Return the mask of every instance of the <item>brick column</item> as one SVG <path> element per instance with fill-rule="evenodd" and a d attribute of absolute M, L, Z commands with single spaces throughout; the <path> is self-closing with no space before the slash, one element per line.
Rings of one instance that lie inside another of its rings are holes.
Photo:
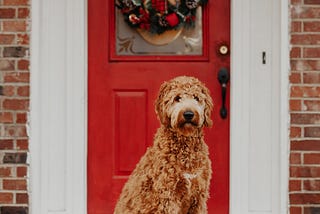
<path fill-rule="evenodd" d="M 291 0 L 291 43 L 292 47 L 291 52 L 291 73 L 290 77 L 291 89 L 290 101 L 291 123 L 291 135 L 290 176 L 289 187 L 290 209 L 290 214 L 311 214 L 320 213 L 320 0 Z"/>
<path fill-rule="evenodd" d="M 29 110 L 29 59 L 30 55 L 29 50 L 29 22 L 30 4 L 29 0 L 0 0 L 0 213 L 18 213 L 23 214 L 28 213 L 28 192 L 27 181 L 28 177 L 27 173 L 28 169 L 27 160 L 28 145 L 27 124 L 27 114 Z"/>

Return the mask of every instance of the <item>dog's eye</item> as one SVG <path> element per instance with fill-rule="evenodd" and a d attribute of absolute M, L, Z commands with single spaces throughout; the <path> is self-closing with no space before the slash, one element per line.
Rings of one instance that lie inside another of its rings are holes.
<path fill-rule="evenodd" d="M 175 102 L 180 102 L 181 98 L 180 96 L 176 96 L 174 99 Z"/>
<path fill-rule="evenodd" d="M 198 98 L 200 97 L 194 96 L 194 98 L 198 103 L 200 99 Z"/>

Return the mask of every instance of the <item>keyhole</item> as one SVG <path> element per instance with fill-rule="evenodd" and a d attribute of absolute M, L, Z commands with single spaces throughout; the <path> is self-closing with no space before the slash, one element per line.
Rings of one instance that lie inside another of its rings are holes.
<path fill-rule="evenodd" d="M 264 50 L 262 53 L 262 64 L 266 65 L 264 64 L 266 64 L 266 53 Z"/>

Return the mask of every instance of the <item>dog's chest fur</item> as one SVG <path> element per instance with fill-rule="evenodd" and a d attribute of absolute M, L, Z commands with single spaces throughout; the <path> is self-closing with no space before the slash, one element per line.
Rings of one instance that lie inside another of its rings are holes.
<path fill-rule="evenodd" d="M 157 153 L 167 161 L 172 164 L 178 165 L 181 169 L 186 170 L 193 170 L 201 167 L 205 161 L 203 160 L 208 158 L 208 149 L 206 145 L 203 140 L 202 132 L 200 132 L 195 136 L 186 137 L 184 136 L 178 135 L 174 132 L 169 132 L 170 134 L 165 130 L 159 129 L 157 135 L 161 135 L 155 138 L 160 140 L 155 140 L 154 148 Z"/>
<path fill-rule="evenodd" d="M 157 133 L 155 143 L 151 149 L 154 156 L 157 157 L 155 165 L 151 166 L 162 166 L 154 171 L 160 173 L 155 177 L 161 179 L 161 177 L 166 176 L 167 188 L 171 188 L 172 193 L 180 200 L 185 208 L 190 210 L 195 198 L 201 197 L 198 194 L 206 194 L 206 190 L 208 187 L 211 176 L 211 163 L 209 159 L 208 147 L 204 142 L 202 132 L 199 132 L 198 135 L 191 137 L 178 136 L 176 133 L 160 128 Z M 187 213 L 187 210 L 183 211 L 180 213 Z"/>
<path fill-rule="evenodd" d="M 168 173 L 169 177 L 178 177 L 177 182 L 183 182 L 186 187 L 190 190 L 194 185 L 194 188 L 199 188 L 198 185 L 201 185 L 201 181 L 209 179 L 210 173 L 210 162 L 208 156 L 208 149 L 207 145 L 203 142 L 202 131 L 196 136 L 190 137 L 180 136 L 175 133 L 159 129 L 156 138 L 160 141 L 155 141 L 154 150 L 156 154 L 153 154 L 158 157 L 156 165 L 161 165 L 163 168 L 159 171 L 163 173 Z M 172 133 L 169 136 L 168 133 Z M 164 136 L 163 132 L 166 133 Z"/>

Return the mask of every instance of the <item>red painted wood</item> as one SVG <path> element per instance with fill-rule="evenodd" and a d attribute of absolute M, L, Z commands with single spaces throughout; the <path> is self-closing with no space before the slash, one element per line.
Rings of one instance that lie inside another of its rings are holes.
<path fill-rule="evenodd" d="M 179 75 L 191 75 L 197 77 L 206 84 L 211 91 L 215 107 L 212 116 L 214 123 L 213 128 L 205 130 L 206 141 L 209 146 L 213 169 L 213 175 L 210 192 L 211 196 L 208 202 L 209 213 L 216 213 L 221 214 L 228 213 L 229 201 L 229 118 L 223 121 L 218 114 L 221 104 L 221 89 L 217 79 L 217 73 L 220 67 L 229 67 L 229 56 L 219 56 L 218 49 L 220 44 L 230 44 L 230 2 L 225 0 L 209 0 L 204 18 L 205 25 L 204 52 L 203 56 L 195 57 L 172 56 L 126 57 L 117 57 L 114 52 L 114 46 L 113 1 L 97 0 L 88 2 L 88 54 L 89 70 L 88 81 L 89 87 L 88 152 L 88 214 L 113 213 L 113 209 L 122 187 L 129 173 L 144 152 L 147 146 L 152 144 L 155 131 L 159 127 L 159 123 L 154 112 L 154 100 L 162 82 Z M 227 94 L 227 107 L 229 110 L 229 94 Z"/>

